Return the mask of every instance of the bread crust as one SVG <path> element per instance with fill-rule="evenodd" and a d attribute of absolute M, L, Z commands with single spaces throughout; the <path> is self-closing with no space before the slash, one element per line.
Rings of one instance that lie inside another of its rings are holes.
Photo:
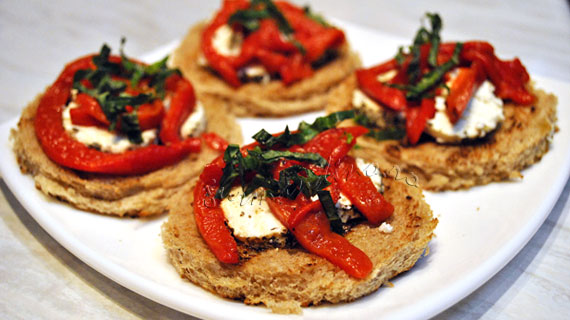
<path fill-rule="evenodd" d="M 555 95 L 533 88 L 529 90 L 538 98 L 531 107 L 519 106 L 509 103 L 504 105 L 505 119 L 499 128 L 487 137 L 473 142 L 456 145 L 448 144 L 440 144 L 433 141 L 423 141 L 413 146 L 407 146 L 396 140 L 378 141 L 368 137 L 360 137 L 358 143 L 360 148 L 354 151 L 356 156 L 376 162 L 383 170 L 397 172 L 401 171 L 406 174 L 411 175 L 410 179 L 417 180 L 423 189 L 435 191 L 463 189 L 498 181 L 522 178 L 521 170 L 539 161 L 548 150 L 553 134 L 557 130 L 556 123 L 557 117 L 556 113 L 557 99 Z M 334 112 L 352 108 L 351 98 L 347 98 L 357 86 L 356 76 L 351 76 L 331 94 L 327 112 Z"/>
<path fill-rule="evenodd" d="M 411 268 L 422 255 L 433 235 L 433 231 L 437 223 L 419 188 L 386 178 L 384 197 L 394 205 L 396 212 L 386 221 L 394 227 L 393 233 L 382 233 L 379 228 L 366 224 L 361 224 L 352 229 L 346 236 L 350 242 L 365 252 L 373 262 L 374 268 L 368 277 L 360 280 L 352 277 L 323 258 L 310 253 L 299 247 L 291 249 L 272 249 L 263 251 L 252 258 L 237 265 L 222 264 L 218 261 L 203 240 L 196 226 L 192 206 L 193 197 L 192 186 L 173 199 L 168 221 L 162 226 L 162 238 L 170 260 L 181 276 L 202 287 L 223 297 L 242 300 L 247 304 L 263 304 L 278 313 L 302 313 L 302 307 L 328 302 L 335 303 L 353 300 L 372 293 L 394 276 Z"/>
<path fill-rule="evenodd" d="M 50 160 L 44 152 L 36 136 L 34 121 L 38 106 L 43 94 L 41 94 L 25 108 L 19 121 L 17 129 L 11 131 L 11 138 L 13 142 L 13 149 L 22 172 L 32 175 L 35 182 L 36 187 L 44 193 L 81 209 L 98 213 L 121 216 L 145 216 L 166 213 L 169 199 L 201 172 L 202 167 L 220 154 L 203 144 L 200 154 L 191 154 L 180 162 L 143 175 L 129 176 L 115 176 L 86 173 L 62 167 Z M 203 102 L 207 119 L 207 131 L 215 132 L 232 143 L 241 143 L 241 130 L 234 118 L 221 107 Z"/>
<path fill-rule="evenodd" d="M 185 77 L 193 83 L 199 98 L 206 96 L 218 104 L 226 106 L 237 116 L 274 116 L 279 117 L 324 109 L 331 91 L 336 87 L 361 64 L 358 55 L 350 50 L 348 44 L 344 44 L 339 50 L 339 56 L 332 61 L 317 70 L 312 77 L 297 82 L 286 87 L 280 80 L 273 80 L 266 84 L 256 83 L 247 83 L 237 88 L 230 86 L 221 78 L 208 69 L 198 65 L 198 59 L 200 52 L 200 41 L 202 32 L 207 25 L 207 22 L 201 22 L 191 28 L 172 56 L 173 65 L 181 70 Z"/>

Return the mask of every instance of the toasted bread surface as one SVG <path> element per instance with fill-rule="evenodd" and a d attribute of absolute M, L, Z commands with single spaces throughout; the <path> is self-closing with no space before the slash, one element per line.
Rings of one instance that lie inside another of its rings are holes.
<path fill-rule="evenodd" d="M 312 77 L 297 82 L 286 87 L 280 80 L 273 80 L 268 83 L 247 83 L 237 88 L 228 85 L 224 80 L 209 69 L 199 65 L 198 61 L 200 53 L 200 41 L 202 32 L 206 26 L 206 21 L 192 27 L 180 45 L 175 51 L 173 57 L 173 65 L 180 69 L 184 75 L 194 84 L 198 96 L 203 99 L 212 99 L 215 103 L 226 106 L 237 116 L 274 116 L 278 117 L 324 109 L 331 91 L 336 87 L 360 65 L 360 61 L 357 55 L 349 49 L 348 44 L 343 45 L 339 50 L 338 57 L 317 70 Z"/>
<path fill-rule="evenodd" d="M 168 220 L 162 227 L 162 238 L 170 260 L 181 276 L 198 285 L 223 297 L 242 300 L 247 304 L 263 304 L 278 313 L 302 313 L 301 307 L 320 304 L 325 302 L 336 303 L 353 300 L 372 293 L 394 276 L 411 268 L 422 255 L 433 235 L 433 231 L 437 223 L 419 188 L 407 185 L 399 181 L 384 178 L 385 188 L 384 197 L 395 206 L 395 213 L 386 221 L 394 227 L 393 233 L 383 233 L 378 227 L 363 223 L 355 227 L 345 236 L 353 244 L 365 252 L 373 262 L 374 269 L 366 279 L 357 279 L 348 275 L 342 270 L 326 260 L 297 247 L 290 249 L 271 249 L 263 251 L 251 258 L 234 265 L 220 263 L 212 253 L 202 238 L 197 228 L 192 207 L 193 198 L 190 186 L 173 199 Z"/>
<path fill-rule="evenodd" d="M 361 137 L 358 142 L 360 148 L 355 151 L 355 155 L 375 162 L 385 171 L 402 172 L 409 175 L 411 179 L 417 180 L 423 189 L 437 191 L 462 189 L 498 181 L 521 178 L 521 170 L 539 161 L 548 150 L 551 139 L 556 130 L 556 113 L 557 99 L 554 95 L 538 89 L 530 89 L 537 99 L 532 106 L 518 106 L 508 102 L 504 106 L 505 119 L 499 128 L 485 138 L 462 144 L 441 144 L 429 139 L 423 139 L 416 145 L 408 146 L 397 140 L 378 141 L 368 137 Z M 352 108 L 350 95 L 357 85 L 356 79 L 353 75 L 331 94 L 327 112 L 334 112 Z"/>
<path fill-rule="evenodd" d="M 35 133 L 34 122 L 37 108 L 42 95 L 40 95 L 24 109 L 17 128 L 11 132 L 13 146 L 21 171 L 33 176 L 37 188 L 46 194 L 84 210 L 105 214 L 124 216 L 145 216 L 166 213 L 169 199 L 185 185 L 201 172 L 203 166 L 220 154 L 203 144 L 200 154 L 191 154 L 180 162 L 143 175 L 127 176 L 111 176 L 81 172 L 62 167 L 49 159 L 43 151 Z M 220 107 L 203 103 L 206 110 L 207 122 L 207 131 L 215 132 L 232 143 L 241 143 L 241 129 L 232 116 Z"/>

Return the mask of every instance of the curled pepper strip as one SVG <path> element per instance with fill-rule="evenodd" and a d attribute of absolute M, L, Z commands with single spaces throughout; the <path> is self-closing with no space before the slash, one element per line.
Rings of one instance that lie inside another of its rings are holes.
<path fill-rule="evenodd" d="M 70 97 L 74 74 L 79 70 L 94 67 L 91 61 L 92 55 L 79 59 L 67 65 L 53 85 L 48 88 L 39 103 L 34 124 L 36 135 L 43 150 L 50 159 L 62 166 L 77 170 L 94 173 L 118 175 L 134 175 L 147 173 L 178 162 L 191 152 L 200 152 L 201 143 L 199 139 L 191 138 L 167 146 L 151 145 L 117 154 L 104 153 L 88 147 L 82 143 L 72 138 L 65 130 L 62 123 L 62 112 Z"/>

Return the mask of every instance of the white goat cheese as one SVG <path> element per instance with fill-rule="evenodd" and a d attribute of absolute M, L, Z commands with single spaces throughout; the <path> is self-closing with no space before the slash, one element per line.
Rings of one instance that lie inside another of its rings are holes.
<path fill-rule="evenodd" d="M 436 106 L 436 112 L 434 118 L 428 120 L 426 127 L 426 132 L 435 138 L 439 143 L 452 142 L 458 142 L 464 139 L 482 138 L 488 133 L 492 131 L 504 120 L 503 105 L 502 100 L 494 95 L 494 86 L 488 81 L 484 81 L 473 96 L 459 121 L 454 126 L 450 121 L 446 113 L 445 96 L 438 96 L 435 98 Z"/>

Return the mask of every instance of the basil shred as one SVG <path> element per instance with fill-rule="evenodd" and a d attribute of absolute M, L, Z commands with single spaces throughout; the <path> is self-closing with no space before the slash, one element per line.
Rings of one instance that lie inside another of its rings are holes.
<path fill-rule="evenodd" d="M 406 129 L 402 126 L 396 126 L 383 129 L 379 130 L 377 129 L 373 129 L 374 125 L 367 116 L 363 114 L 359 114 L 354 118 L 355 122 L 369 129 L 369 131 L 366 135 L 373 138 L 378 141 L 389 140 L 399 140 L 404 138 L 406 134 Z"/>
<path fill-rule="evenodd" d="M 142 105 L 158 99 L 163 99 L 165 95 L 165 80 L 173 74 L 180 74 L 179 70 L 167 68 L 166 63 L 168 56 L 157 62 L 147 66 L 141 65 L 127 58 L 123 52 L 124 38 L 121 38 L 121 62 L 117 63 L 109 61 L 110 49 L 105 43 L 98 54 L 94 56 L 92 60 L 96 67 L 94 70 L 88 69 L 79 70 L 75 73 L 73 81 L 73 88 L 77 89 L 79 93 L 85 93 L 96 99 L 110 124 L 109 131 L 115 130 L 117 122 L 121 121 L 121 130 L 129 139 L 133 143 L 139 144 L 143 142 L 137 113 L 137 109 Z M 111 79 L 115 76 L 129 79 L 132 87 L 136 87 L 143 78 L 149 79 L 149 87 L 154 88 L 155 93 L 141 93 L 134 96 L 125 92 L 127 84 L 123 82 Z M 87 79 L 94 88 L 88 88 L 80 82 Z M 127 112 L 126 106 L 134 107 L 132 112 Z"/>
<path fill-rule="evenodd" d="M 301 43 L 292 36 L 294 30 L 283 14 L 277 7 L 272 0 L 251 0 L 250 7 L 244 10 L 238 10 L 229 17 L 228 22 L 229 25 L 237 24 L 240 25 L 249 33 L 253 32 L 259 29 L 260 25 L 260 20 L 269 18 L 275 20 L 279 29 L 296 48 L 304 55 L 306 50 Z"/>
<path fill-rule="evenodd" d="M 285 159 L 314 164 L 322 168 L 326 167 L 329 163 L 322 156 L 316 153 L 299 153 L 286 150 L 276 150 L 275 147 L 284 148 L 305 144 L 321 132 L 335 127 L 338 122 L 355 117 L 353 110 L 334 113 L 327 116 L 318 118 L 311 124 L 302 121 L 296 133 L 290 133 L 288 126 L 283 134 L 273 136 L 263 129 L 257 133 L 253 137 L 260 145 L 248 151 L 246 156 L 243 155 L 238 145 L 233 144 L 229 145 L 224 154 L 225 166 L 215 198 L 220 199 L 227 197 L 235 181 L 239 179 L 245 195 L 249 195 L 259 187 L 265 188 L 267 196 L 272 197 L 282 196 L 293 200 L 301 193 L 308 197 L 318 196 L 331 222 L 331 226 L 335 232 L 342 233 L 342 225 L 339 229 L 340 219 L 335 211 L 330 211 L 330 203 L 334 207 L 329 192 L 322 190 L 331 184 L 327 179 L 328 175 L 318 175 L 312 170 L 299 165 L 294 165 L 281 171 L 277 180 L 273 178 L 272 170 L 273 163 Z M 250 181 L 245 181 L 247 176 Z"/>
<path fill-rule="evenodd" d="M 450 70 L 459 64 L 459 57 L 463 44 L 458 42 L 450 60 L 440 65 L 437 65 L 437 57 L 440 43 L 441 43 L 440 33 L 442 26 L 442 21 L 440 17 L 437 13 L 427 13 L 426 15 L 430 22 L 431 31 L 422 26 L 417 32 L 412 45 L 408 47 L 407 53 L 401 46 L 395 58 L 399 65 L 402 65 L 407 57 L 411 58 L 407 71 L 408 81 L 407 85 L 384 83 L 389 86 L 405 91 L 407 99 L 417 101 L 432 95 L 431 90 L 435 87 L 440 86 L 445 87 L 445 83 L 441 83 L 444 75 Z M 425 74 L 421 74 L 420 66 L 421 46 L 425 44 L 431 44 L 430 50 L 428 54 L 428 63 L 432 70 Z"/>

